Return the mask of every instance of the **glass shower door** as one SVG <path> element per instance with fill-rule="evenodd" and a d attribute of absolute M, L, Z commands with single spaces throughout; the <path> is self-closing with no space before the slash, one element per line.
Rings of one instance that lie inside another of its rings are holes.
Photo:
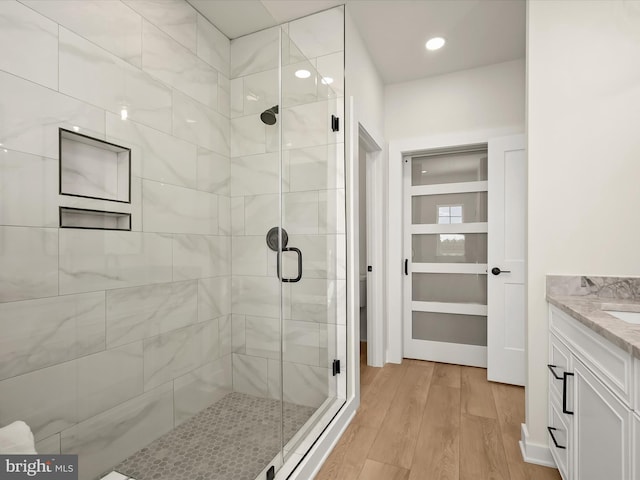
<path fill-rule="evenodd" d="M 289 240 L 281 245 L 279 268 L 282 292 L 282 355 L 283 445 L 284 461 L 295 462 L 301 458 L 343 403 L 339 398 L 339 383 L 345 380 L 345 373 L 338 374 L 336 360 L 345 353 L 338 348 L 337 338 L 341 334 L 346 349 L 346 254 L 346 241 L 344 225 L 344 146 L 341 129 L 337 125 L 342 103 L 330 86 L 331 79 L 322 76 L 315 68 L 315 60 L 306 59 L 285 31 L 281 30 L 281 126 L 281 225 Z"/>

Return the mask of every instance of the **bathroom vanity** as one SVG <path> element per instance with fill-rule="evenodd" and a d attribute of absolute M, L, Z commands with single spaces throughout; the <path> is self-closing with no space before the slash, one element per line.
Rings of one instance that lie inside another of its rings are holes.
<path fill-rule="evenodd" d="M 548 276 L 547 281 L 547 299 L 549 303 L 549 375 L 548 428 L 551 452 L 564 480 L 640 479 L 640 295 L 640 279 L 629 279 L 605 277 L 568 277 Z"/>

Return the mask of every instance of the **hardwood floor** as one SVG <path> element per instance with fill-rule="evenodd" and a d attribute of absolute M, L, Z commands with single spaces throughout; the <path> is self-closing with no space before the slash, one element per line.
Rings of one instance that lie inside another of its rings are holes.
<path fill-rule="evenodd" d="M 525 463 L 522 459 L 518 443 L 520 436 L 520 425 L 524 420 L 524 388 L 486 381 L 486 369 L 405 359 L 401 365 L 387 364 L 383 369 L 366 366 L 366 343 L 361 350 L 361 405 L 354 419 L 317 475 L 317 480 L 560 480 L 558 470 Z"/>

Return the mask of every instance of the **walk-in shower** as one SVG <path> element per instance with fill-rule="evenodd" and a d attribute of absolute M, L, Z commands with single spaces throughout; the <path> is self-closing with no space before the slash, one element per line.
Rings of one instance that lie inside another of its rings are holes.
<path fill-rule="evenodd" d="M 344 8 L 339 7 L 230 40 L 187 2 L 60 0 L 24 3 L 11 0 L 0 2 L 0 21 L 12 26 L 15 52 L 0 68 L 0 300 L 0 428 L 22 419 L 32 431 L 39 454 L 78 454 L 79 480 L 95 480 L 113 472 L 138 480 L 249 480 L 288 476 L 345 403 L 347 318 L 344 134 L 331 128 L 331 116 L 343 118 Z M 28 58 L 39 69 L 25 68 L 19 58 Z"/>

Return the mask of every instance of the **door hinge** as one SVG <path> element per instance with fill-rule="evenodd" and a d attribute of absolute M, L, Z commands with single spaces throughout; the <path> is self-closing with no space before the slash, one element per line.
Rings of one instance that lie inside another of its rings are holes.
<path fill-rule="evenodd" d="M 373 268 L 370 264 L 367 268 L 367 269 L 368 272 L 372 272 L 373 270 Z"/>
<path fill-rule="evenodd" d="M 331 127 L 333 132 L 338 132 L 339 130 L 339 117 L 332 115 L 331 118 Z"/>
<path fill-rule="evenodd" d="M 275 476 L 275 466 L 272 466 L 267 470 L 266 475 L 266 479 L 269 480 L 274 480 Z"/>
<path fill-rule="evenodd" d="M 340 359 L 335 359 L 333 362 L 333 376 L 335 376 L 341 373 Z"/>

